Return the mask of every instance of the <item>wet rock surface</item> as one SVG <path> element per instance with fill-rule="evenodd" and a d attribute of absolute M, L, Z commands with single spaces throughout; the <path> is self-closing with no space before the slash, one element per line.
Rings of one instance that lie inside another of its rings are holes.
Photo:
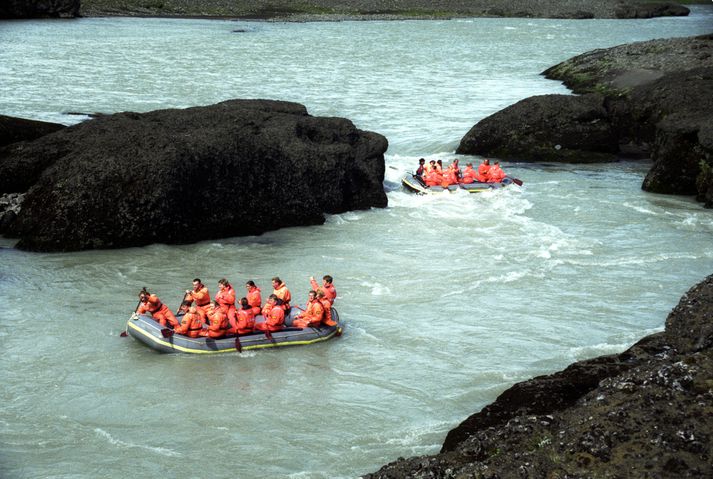
<path fill-rule="evenodd" d="M 8 236 L 20 238 L 17 248 L 41 251 L 61 251 L 138 246 L 159 242 L 173 244 L 234 236 L 253 235 L 288 226 L 322 224 L 327 213 L 387 206 L 383 189 L 385 137 L 356 129 L 348 119 L 311 117 L 301 104 L 262 100 L 233 100 L 206 107 L 102 116 L 28 142 L 14 143 L 0 149 L 0 194 L 25 193 L 20 211 L 5 231 Z"/>
<path fill-rule="evenodd" d="M 39 121 L 0 115 L 0 147 L 19 141 L 30 141 L 45 135 L 59 130 L 66 127 L 60 124 Z"/>
<path fill-rule="evenodd" d="M 641 186 L 648 192 L 694 195 L 708 207 L 713 207 L 713 181 L 710 172 L 713 165 L 713 150 L 711 143 L 713 116 L 713 34 L 702 36 L 641 42 L 585 53 L 548 69 L 544 73 L 548 78 L 561 80 L 578 95 L 563 101 L 563 95 L 550 95 L 526 99 L 478 122 L 463 138 L 457 150 L 458 154 L 478 154 L 518 161 L 553 161 L 576 162 L 612 161 L 622 157 L 650 157 L 655 163 Z"/>
<path fill-rule="evenodd" d="M 14 19 L 45 18 L 74 17 L 79 16 L 80 10 L 80 0 L 3 0 L 0 4 L 0 19 Z"/>
<path fill-rule="evenodd" d="M 575 363 L 561 372 L 536 378 L 514 385 L 483 410 L 469 418 L 449 433 L 440 454 L 399 460 L 364 478 L 499 478 L 522 477 L 545 478 L 626 477 L 710 477 L 713 470 L 713 333 L 713 274 L 687 292 L 667 318 L 664 332 L 646 337 L 623 353 Z"/>

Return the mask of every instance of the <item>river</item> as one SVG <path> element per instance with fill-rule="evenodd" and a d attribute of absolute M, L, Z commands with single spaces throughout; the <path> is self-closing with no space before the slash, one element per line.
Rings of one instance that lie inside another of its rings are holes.
<path fill-rule="evenodd" d="M 386 186 L 389 207 L 330 216 L 323 226 L 291 228 L 262 235 L 185 245 L 60 254 L 17 252 L 9 239 L 0 240 L 0 295 L 3 299 L 0 431 L 0 477 L 10 478 L 178 477 L 303 478 L 356 477 L 398 457 L 438 452 L 447 431 L 490 402 L 512 383 L 558 370 L 577 360 L 621 351 L 643 336 L 662 329 L 666 315 L 689 287 L 713 271 L 713 216 L 691 198 L 647 194 L 640 189 L 649 161 L 582 166 L 503 163 L 505 171 L 523 180 L 524 186 L 475 195 L 414 196 L 400 189 L 399 178 L 423 156 L 451 161 L 460 138 L 482 117 L 530 95 L 568 92 L 562 85 L 538 75 L 547 67 L 585 51 L 640 40 L 707 33 L 713 24 L 713 7 L 698 6 L 690 17 L 630 20 L 465 19 L 446 21 L 284 23 L 122 18 L 0 22 L 0 113 L 69 124 L 85 118 L 71 113 L 138 111 L 209 104 L 232 98 L 270 98 L 304 103 L 312 115 L 345 117 L 388 138 Z M 157 354 L 130 338 L 120 338 L 141 286 L 147 286 L 174 308 L 194 277 L 201 277 L 214 294 L 218 278 L 228 277 L 239 289 L 251 278 L 267 292 L 271 276 L 280 275 L 301 302 L 309 289 L 308 276 L 333 275 L 339 295 L 336 305 L 347 327 L 342 338 L 311 346 L 208 357 Z"/>

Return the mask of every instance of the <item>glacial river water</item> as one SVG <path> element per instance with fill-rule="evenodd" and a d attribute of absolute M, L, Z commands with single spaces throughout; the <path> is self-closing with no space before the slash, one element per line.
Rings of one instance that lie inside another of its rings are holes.
<path fill-rule="evenodd" d="M 0 22 L 0 113 L 71 124 L 84 118 L 67 113 L 138 111 L 208 104 L 231 98 L 269 98 L 302 102 L 313 115 L 348 117 L 360 128 L 383 133 L 391 143 L 386 155 L 388 208 L 331 215 L 324 226 L 285 229 L 260 236 L 184 245 L 64 254 L 31 254 L 12 249 L 13 241 L 0 239 L 0 294 L 3 304 L 0 326 L 0 478 L 176 477 L 309 478 L 356 477 L 398 457 L 438 452 L 446 432 L 515 382 L 561 369 L 576 360 L 622 351 L 642 336 L 662 329 L 666 315 L 688 288 L 713 271 L 713 214 L 689 198 L 646 194 L 639 188 L 649 165 L 647 161 L 585 166 L 504 163 L 505 170 L 524 181 L 524 187 L 476 195 L 415 196 L 401 190 L 398 178 L 422 156 L 450 161 L 461 137 L 480 119 L 529 95 L 567 92 L 563 86 L 538 75 L 545 68 L 584 51 L 639 40 L 704 33 L 713 30 L 713 8 L 696 6 L 691 17 L 636 20 L 467 19 L 448 21 L 351 22 L 298 24 L 162 19 L 96 19 Z M 309 275 L 333 274 L 339 295 L 336 305 L 347 325 L 344 337 L 314 346 L 208 357 L 157 354 L 130 338 L 119 337 L 144 285 L 175 307 L 194 276 L 201 277 L 214 294 L 217 280 L 226 276 L 239 288 L 251 278 L 268 291 L 270 277 L 280 275 L 299 299 L 306 297 Z"/>

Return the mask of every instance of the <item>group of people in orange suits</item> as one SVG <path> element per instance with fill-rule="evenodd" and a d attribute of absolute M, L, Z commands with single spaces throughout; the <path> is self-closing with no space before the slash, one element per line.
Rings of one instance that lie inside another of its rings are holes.
<path fill-rule="evenodd" d="M 432 160 L 426 165 L 425 158 L 419 160 L 419 166 L 415 174 L 422 179 L 427 186 L 440 186 L 445 187 L 460 183 L 469 184 L 474 182 L 493 183 L 500 183 L 507 176 L 500 166 L 499 161 L 495 161 L 491 166 L 489 159 L 484 159 L 477 169 L 474 169 L 472 163 L 467 163 L 462 172 L 458 164 L 459 160 L 455 159 L 445 170 L 442 164 L 442 160 Z"/>
<path fill-rule="evenodd" d="M 178 313 L 183 313 L 181 320 L 154 294 L 149 293 L 145 288 L 139 293 L 139 303 L 136 314 L 149 314 L 163 326 L 172 328 L 174 333 L 194 337 L 222 338 L 228 335 L 239 335 L 259 331 L 270 333 L 284 329 L 286 316 L 291 312 L 291 293 L 283 281 L 276 276 L 272 280 L 273 291 L 263 306 L 261 291 L 251 279 L 244 284 L 248 293 L 237 302 L 235 290 L 227 279 L 218 280 L 218 290 L 212 302 L 208 289 L 199 278 L 193 279 L 193 288 L 186 291 Z M 337 294 L 331 275 L 324 275 L 321 287 L 312 276 L 306 309 L 296 307 L 302 311 L 293 319 L 292 326 L 302 328 L 324 325 L 330 326 L 337 325 L 332 319 L 331 309 Z M 262 315 L 264 321 L 256 322 L 257 315 Z"/>

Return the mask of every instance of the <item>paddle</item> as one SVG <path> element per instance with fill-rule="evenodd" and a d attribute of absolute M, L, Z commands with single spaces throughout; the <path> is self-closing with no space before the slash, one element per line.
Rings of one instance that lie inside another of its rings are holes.
<path fill-rule="evenodd" d="M 127 337 L 128 335 L 128 323 L 127 326 L 125 330 L 121 334 L 120 332 L 120 337 Z M 141 299 L 139 299 L 135 308 L 135 310 L 132 316 L 135 315 L 141 303 Z M 147 290 L 146 289 L 144 286 L 143 291 Z"/>
<path fill-rule="evenodd" d="M 164 338 L 169 338 L 173 336 L 174 335 L 174 331 L 168 328 L 164 328 L 160 330 L 161 333 Z"/>
<path fill-rule="evenodd" d="M 522 181 L 519 179 L 509 176 L 508 176 L 516 185 L 521 186 L 523 185 L 523 181 Z"/>
<path fill-rule="evenodd" d="M 238 333 L 236 332 L 235 342 L 235 346 L 238 353 L 240 353 L 242 352 L 242 348 L 239 337 Z"/>

